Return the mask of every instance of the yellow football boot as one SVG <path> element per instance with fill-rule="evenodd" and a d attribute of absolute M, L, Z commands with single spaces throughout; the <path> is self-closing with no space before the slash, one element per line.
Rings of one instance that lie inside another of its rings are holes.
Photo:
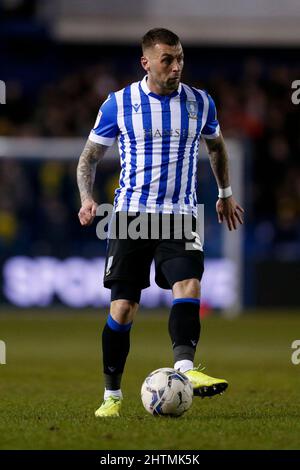
<path fill-rule="evenodd" d="M 109 396 L 106 400 L 104 400 L 100 407 L 95 411 L 95 415 L 97 418 L 108 417 L 119 417 L 120 415 L 121 404 L 122 400 L 118 397 L 113 396 Z"/>
<path fill-rule="evenodd" d="M 203 398 L 207 397 L 211 397 L 218 394 L 222 394 L 226 390 L 228 386 L 228 382 L 225 380 L 212 377 L 209 376 L 200 371 L 198 367 L 185 372 L 184 373 L 188 378 L 192 384 L 194 393 L 194 396 L 199 396 Z"/>

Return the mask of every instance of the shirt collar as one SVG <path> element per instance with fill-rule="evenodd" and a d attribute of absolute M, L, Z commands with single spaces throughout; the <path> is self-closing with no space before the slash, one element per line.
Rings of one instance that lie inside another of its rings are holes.
<path fill-rule="evenodd" d="M 163 98 L 163 95 L 158 95 L 152 92 L 151 91 L 148 87 L 147 83 L 148 75 L 145 75 L 141 82 L 141 87 L 144 93 L 151 96 Z M 175 91 L 170 95 L 167 96 L 171 97 L 176 96 L 180 94 L 182 89 L 182 86 L 180 82 L 178 87 L 179 88 Z"/>

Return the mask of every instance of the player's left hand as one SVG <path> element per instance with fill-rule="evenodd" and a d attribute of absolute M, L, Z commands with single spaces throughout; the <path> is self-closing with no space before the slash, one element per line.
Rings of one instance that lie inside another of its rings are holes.
<path fill-rule="evenodd" d="M 218 199 L 216 206 L 216 210 L 218 215 L 218 219 L 219 223 L 223 223 L 225 220 L 230 231 L 233 229 L 236 230 L 238 225 L 238 223 L 243 224 L 243 220 L 242 215 L 244 213 L 244 209 L 238 204 L 232 196 L 226 198 Z"/>

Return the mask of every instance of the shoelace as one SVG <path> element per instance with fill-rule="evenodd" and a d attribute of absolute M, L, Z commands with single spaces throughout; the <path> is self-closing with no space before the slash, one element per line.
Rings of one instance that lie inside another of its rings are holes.
<path fill-rule="evenodd" d="M 204 370 L 205 370 L 206 367 L 204 365 L 200 370 L 201 364 L 200 362 L 198 366 L 193 368 L 192 370 L 198 371 L 201 372 Z"/>
<path fill-rule="evenodd" d="M 109 396 L 105 401 L 104 399 L 104 403 L 108 403 L 109 401 L 113 401 L 115 403 L 121 400 L 120 399 L 120 398 L 112 396 Z"/>

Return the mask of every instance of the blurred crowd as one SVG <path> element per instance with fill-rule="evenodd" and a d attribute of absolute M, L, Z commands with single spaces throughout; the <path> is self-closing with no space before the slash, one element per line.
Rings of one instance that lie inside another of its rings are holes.
<path fill-rule="evenodd" d="M 241 139 L 246 149 L 246 172 L 244 181 L 246 202 L 246 247 L 249 252 L 264 256 L 293 259 L 300 256 L 300 169 L 299 165 L 300 141 L 300 107 L 291 102 L 291 83 L 300 76 L 300 67 L 288 65 L 268 65 L 256 58 L 247 58 L 242 67 L 242 74 L 230 74 L 225 71 L 201 78 L 201 69 L 195 73 L 191 68 L 186 71 L 183 81 L 199 88 L 205 88 L 215 99 L 218 110 L 218 116 L 224 136 Z M 0 249 L 2 253 L 53 254 L 53 245 L 58 256 L 78 253 L 94 255 L 94 230 L 90 229 L 90 244 L 86 243 L 87 235 L 81 231 L 77 219 L 79 204 L 76 183 L 76 162 L 12 160 L 2 159 L 0 177 Z M 13 136 L 87 137 L 96 117 L 99 106 L 110 91 L 117 90 L 143 76 L 140 70 L 136 75 L 129 70 L 118 75 L 108 64 L 84 67 L 53 82 L 45 84 L 34 97 L 25 95 L 21 82 L 15 81 L 8 83 L 7 96 L 8 104 L 0 117 L 0 136 Z M 96 187 L 96 198 L 102 201 L 112 202 L 114 188 L 117 184 L 119 167 L 104 169 Z"/>

